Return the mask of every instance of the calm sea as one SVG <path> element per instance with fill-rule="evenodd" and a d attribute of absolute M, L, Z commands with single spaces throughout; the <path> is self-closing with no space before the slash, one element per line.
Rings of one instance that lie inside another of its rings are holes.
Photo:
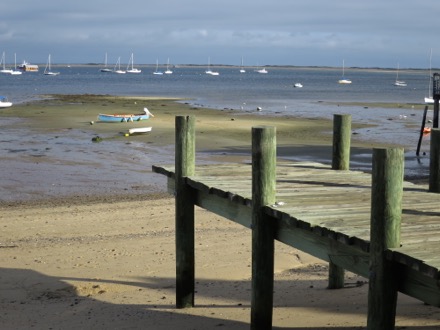
<path fill-rule="evenodd" d="M 420 103 L 428 91 L 429 78 L 427 71 L 401 71 L 398 78 L 408 83 L 407 87 L 394 87 L 393 83 L 396 77 L 396 72 L 383 70 L 346 70 L 345 75 L 354 82 L 350 85 L 340 85 L 336 83 L 342 73 L 337 69 L 285 68 L 268 68 L 268 74 L 257 73 L 250 67 L 246 73 L 240 73 L 237 68 L 219 68 L 215 70 L 221 73 L 217 76 L 206 75 L 204 67 L 173 68 L 173 75 L 153 75 L 154 69 L 141 67 L 143 73 L 121 75 L 110 73 L 101 73 L 98 66 L 74 66 L 53 68 L 62 74 L 55 76 L 42 75 L 42 67 L 38 73 L 26 73 L 16 76 L 0 75 L 0 92 L 16 103 L 34 98 L 40 94 L 53 94 L 62 93 L 81 94 L 86 93 L 120 95 L 147 95 L 189 97 L 216 107 L 241 107 L 245 102 L 249 108 L 255 106 L 263 106 L 271 111 L 284 111 L 299 102 L 320 101 L 350 101 Z M 294 82 L 302 82 L 304 88 L 293 88 Z"/>

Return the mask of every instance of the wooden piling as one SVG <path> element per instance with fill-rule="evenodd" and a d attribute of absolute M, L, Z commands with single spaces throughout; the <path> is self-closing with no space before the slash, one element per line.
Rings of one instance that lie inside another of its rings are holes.
<path fill-rule="evenodd" d="M 264 206 L 275 203 L 276 177 L 276 127 L 256 127 L 252 128 L 252 289 L 251 312 L 251 329 L 272 329 L 274 270 L 274 234 L 272 225 L 262 211 Z"/>
<path fill-rule="evenodd" d="M 402 206 L 404 163 L 404 154 L 402 148 L 391 148 L 389 149 L 373 149 L 371 208 L 370 249 L 370 270 L 368 300 L 368 319 L 367 326 L 368 330 L 387 329 L 394 329 L 397 299 L 397 290 L 398 276 L 385 257 L 385 249 L 400 247 L 400 233 Z"/>
<path fill-rule="evenodd" d="M 349 170 L 350 153 L 351 135 L 351 115 L 345 114 L 335 114 L 333 124 L 333 148 L 332 165 L 332 169 L 339 170 Z"/>
<path fill-rule="evenodd" d="M 429 191 L 439 193 L 440 191 L 440 129 L 438 128 L 431 129 L 430 152 L 430 159 L 429 182 Z"/>
<path fill-rule="evenodd" d="M 421 145 L 424 133 L 426 121 L 426 119 L 429 106 L 425 106 L 422 118 L 422 122 L 420 131 L 419 136 L 419 138 L 416 151 L 416 156 L 419 156 Z"/>
<path fill-rule="evenodd" d="M 332 169 L 337 170 L 349 170 L 351 135 L 351 115 L 346 114 L 344 115 L 335 113 L 333 121 L 333 140 Z M 329 266 L 329 274 L 328 289 L 338 289 L 344 287 L 344 280 L 345 270 L 330 261 Z"/>
<path fill-rule="evenodd" d="M 176 308 L 185 308 L 194 306 L 195 270 L 194 233 L 194 206 L 193 195 L 190 188 L 184 183 L 184 177 L 194 175 L 195 167 L 195 116 L 177 116 L 175 122 L 175 180 L 176 184 L 175 191 L 175 205 L 176 209 L 175 222 L 176 250 Z"/>

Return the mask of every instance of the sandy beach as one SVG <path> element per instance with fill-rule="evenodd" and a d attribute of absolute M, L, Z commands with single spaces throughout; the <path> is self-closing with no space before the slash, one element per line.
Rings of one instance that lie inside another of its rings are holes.
<path fill-rule="evenodd" d="M 181 310 L 175 309 L 174 218 L 174 198 L 166 192 L 166 179 L 151 172 L 151 164 L 172 164 L 174 160 L 174 119 L 176 115 L 196 115 L 196 129 L 198 162 L 238 162 L 249 161 L 251 126 L 272 125 L 277 127 L 277 141 L 283 153 L 311 154 L 312 159 L 328 159 L 332 138 L 332 122 L 327 120 L 265 116 L 257 112 L 242 113 L 233 109 L 215 110 L 192 107 L 181 101 L 151 98 L 137 98 L 85 95 L 79 96 L 59 96 L 2 110 L 0 114 L 0 121 L 7 121 L 9 130 L 29 130 L 36 141 L 41 136 L 59 137 L 74 134 L 85 142 L 75 147 L 70 143 L 32 146 L 3 137 L 2 143 L 10 145 L 10 151 L 3 156 L 0 169 L 10 175 L 2 177 L 3 184 L 0 201 L 2 233 L 0 237 L 1 265 L 1 329 L 249 329 L 251 285 L 251 231 L 202 209 L 196 208 L 196 296 L 194 308 Z M 368 280 L 348 272 L 344 290 L 327 290 L 327 264 L 300 251 L 279 243 L 276 247 L 273 329 L 364 329 L 366 325 Z M 438 329 L 440 325 L 440 310 L 399 293 L 396 323 L 398 329 Z M 137 113 L 144 105 L 156 116 L 147 122 L 108 124 L 96 122 L 97 113 Z M 116 152 L 111 152 L 112 146 L 129 145 L 134 151 L 149 152 L 149 157 L 126 159 L 127 166 L 135 169 L 125 176 L 106 177 L 106 182 L 95 173 L 124 171 Z M 129 127 L 151 126 L 153 130 L 147 135 L 124 136 Z M 360 152 L 371 149 L 373 145 L 362 140 L 362 136 L 353 135 L 352 146 Z M 78 168 L 91 168 L 93 175 L 84 177 L 68 172 Z M 57 177 L 56 170 L 63 185 L 57 185 L 56 180 L 45 186 L 48 172 Z M 83 156 L 75 162 L 65 156 L 72 153 Z M 90 142 L 96 135 L 104 140 L 99 143 Z M 108 170 L 102 160 L 111 164 Z M 353 122 L 353 130 L 360 126 Z"/>

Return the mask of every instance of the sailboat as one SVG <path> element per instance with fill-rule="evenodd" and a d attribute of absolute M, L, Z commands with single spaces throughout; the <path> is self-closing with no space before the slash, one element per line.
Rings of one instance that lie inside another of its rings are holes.
<path fill-rule="evenodd" d="M 432 49 L 431 47 L 430 57 L 429 64 L 430 62 L 429 73 L 429 83 L 428 92 L 428 96 L 424 98 L 425 105 L 426 104 L 433 104 L 434 102 L 434 100 L 432 94 Z"/>
<path fill-rule="evenodd" d="M 399 63 L 397 64 L 397 68 L 396 79 L 394 85 L 397 86 L 403 87 L 407 86 L 407 83 L 405 81 L 399 80 L 399 75 L 398 77 L 399 71 Z"/>
<path fill-rule="evenodd" d="M 243 56 L 241 59 L 241 66 L 239 71 L 240 73 L 244 73 L 247 71 L 244 69 L 243 62 Z"/>
<path fill-rule="evenodd" d="M 118 57 L 118 59 L 115 65 L 114 69 L 113 73 L 114 72 L 118 74 L 124 74 L 127 72 L 125 71 L 120 69 L 120 57 Z"/>
<path fill-rule="evenodd" d="M 22 73 L 22 71 L 18 70 L 17 71 L 16 58 L 16 54 L 14 54 L 14 69 L 10 71 L 12 72 L 9 74 L 14 75 L 21 75 Z"/>
<path fill-rule="evenodd" d="M 12 70 L 10 69 L 6 69 L 5 64 L 5 52 L 3 52 L 2 55 L 1 62 L 3 66 L 1 70 L 0 71 L 2 73 L 4 73 L 11 74 Z"/>
<path fill-rule="evenodd" d="M 132 53 L 128 64 L 126 72 L 129 73 L 141 73 L 141 70 L 133 67 L 134 63 L 134 58 L 133 53 Z M 131 67 L 130 69 L 130 65 L 131 63 Z"/>
<path fill-rule="evenodd" d="M 340 84 L 350 84 L 353 82 L 349 79 L 345 78 L 345 63 L 343 59 L 342 74 L 342 76 L 340 80 L 337 82 Z"/>
<path fill-rule="evenodd" d="M 49 54 L 47 63 L 44 71 L 44 75 L 49 75 L 53 76 L 61 74 L 58 72 L 52 72 L 51 69 L 51 55 Z"/>
<path fill-rule="evenodd" d="M 173 72 L 173 71 L 169 69 L 169 57 L 167 60 L 167 64 L 166 69 L 164 73 L 167 74 L 172 74 Z"/>
<path fill-rule="evenodd" d="M 211 75 L 219 75 L 219 72 L 213 71 L 210 69 L 210 57 L 208 57 L 208 67 L 206 71 L 205 72 L 206 74 Z"/>
<path fill-rule="evenodd" d="M 107 53 L 105 53 L 104 68 L 101 68 L 100 71 L 103 72 L 112 72 L 112 70 L 111 69 L 107 67 Z"/>
<path fill-rule="evenodd" d="M 265 69 L 267 68 L 262 67 L 264 68 L 259 67 L 257 63 L 257 70 L 256 68 L 255 72 L 265 74 L 266 74 L 269 72 Z"/>
<path fill-rule="evenodd" d="M 158 70 L 158 60 L 156 60 L 156 69 L 153 73 L 153 74 L 158 75 L 163 75 L 163 72 L 159 71 Z"/>

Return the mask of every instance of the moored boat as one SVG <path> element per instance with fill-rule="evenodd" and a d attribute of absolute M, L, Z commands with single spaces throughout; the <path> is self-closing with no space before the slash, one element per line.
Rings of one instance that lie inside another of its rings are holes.
<path fill-rule="evenodd" d="M 18 66 L 18 69 L 25 72 L 38 72 L 39 68 L 38 65 L 34 65 L 29 63 L 25 61 L 24 60 L 22 64 Z"/>
<path fill-rule="evenodd" d="M 102 122 L 130 122 L 146 120 L 155 116 L 146 108 L 144 108 L 144 112 L 143 113 L 135 114 L 99 114 L 98 116 L 98 120 Z"/>

